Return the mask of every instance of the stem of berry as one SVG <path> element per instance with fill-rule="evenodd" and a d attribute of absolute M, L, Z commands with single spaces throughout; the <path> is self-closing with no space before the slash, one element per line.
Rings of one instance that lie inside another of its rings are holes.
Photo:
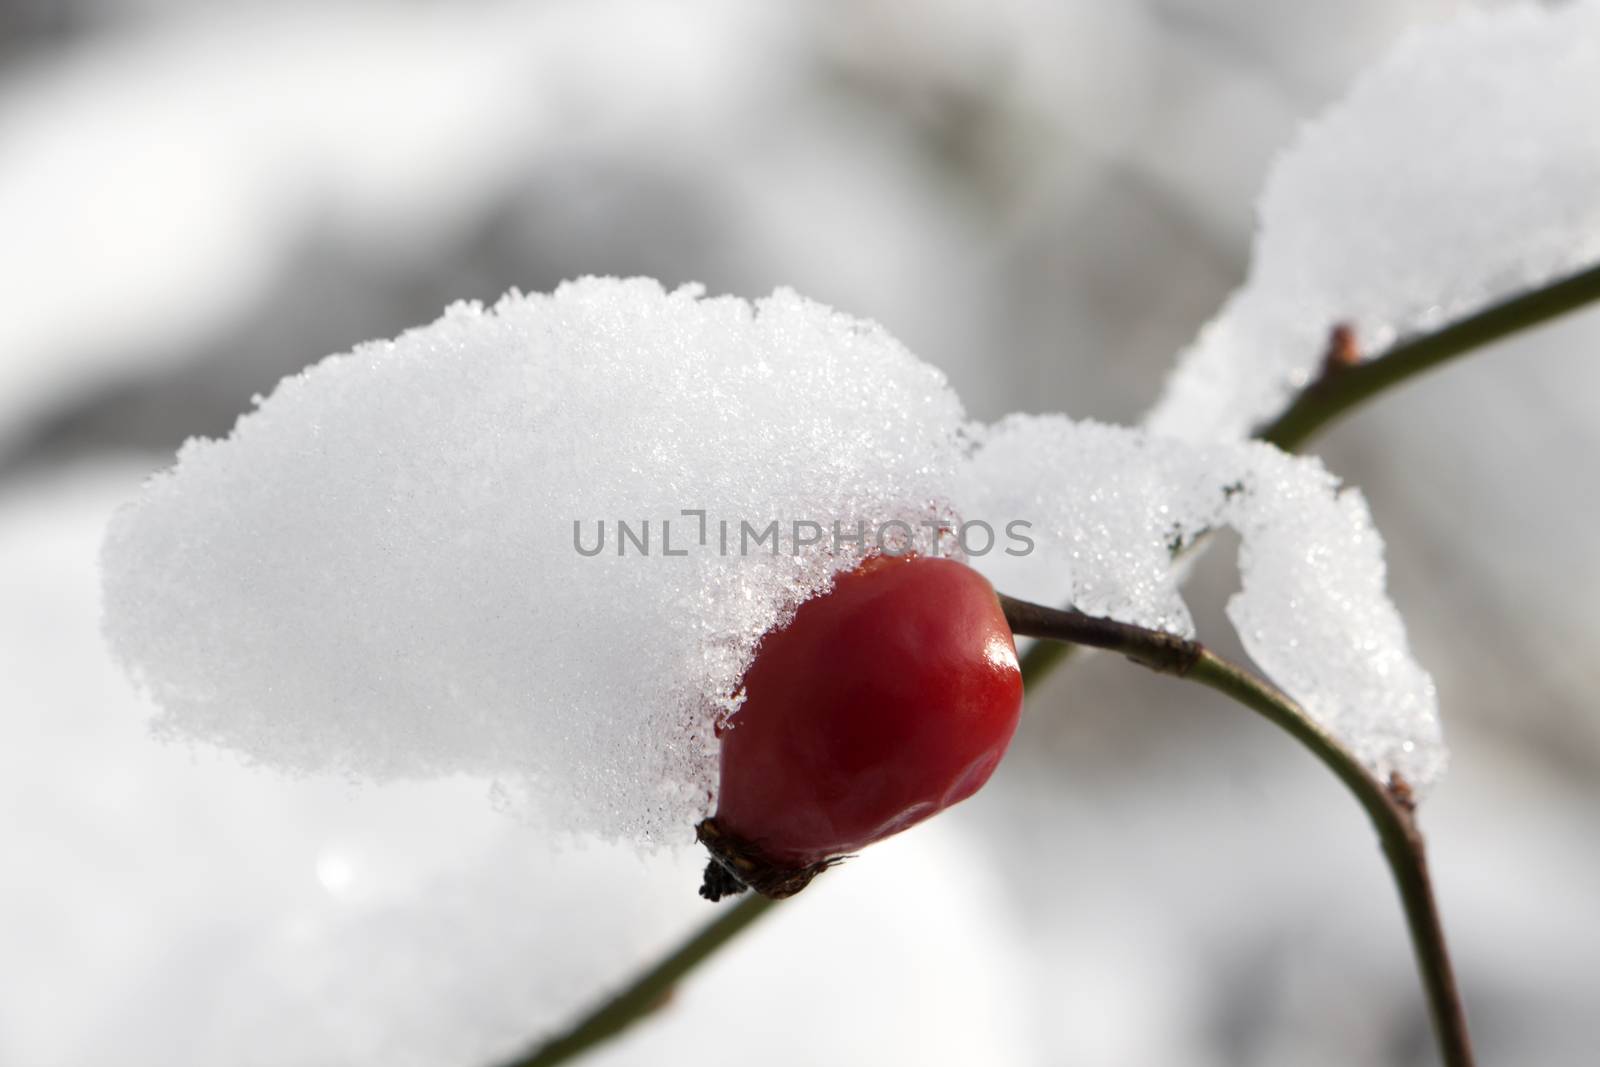
<path fill-rule="evenodd" d="M 1473 1057 L 1463 1004 L 1454 974 L 1429 874 L 1423 837 L 1417 826 L 1410 788 L 1398 775 L 1385 784 L 1369 772 L 1351 752 L 1286 695 L 1265 680 L 1209 651 L 1200 644 L 1171 634 L 1019 600 L 1001 594 L 1001 605 L 1016 634 L 1107 649 L 1120 653 L 1149 669 L 1199 682 L 1235 699 L 1284 729 L 1330 769 L 1350 789 L 1375 826 L 1402 901 L 1443 1062 L 1449 1067 L 1472 1067 Z"/>
<path fill-rule="evenodd" d="M 585 1017 L 571 1029 L 549 1040 L 524 1056 L 507 1062 L 503 1067 L 549 1067 L 566 1062 L 615 1036 L 662 1005 L 670 996 L 678 981 L 750 925 L 770 908 L 775 901 L 761 895 L 748 894 L 736 904 L 725 907 L 719 915 L 649 970 L 636 977 L 630 985 Z"/>

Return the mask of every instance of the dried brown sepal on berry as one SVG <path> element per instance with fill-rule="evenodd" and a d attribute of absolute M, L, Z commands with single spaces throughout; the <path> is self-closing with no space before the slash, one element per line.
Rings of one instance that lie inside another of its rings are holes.
<path fill-rule="evenodd" d="M 696 828 L 697 839 L 705 845 L 711 856 L 699 894 L 714 902 L 749 889 L 771 899 L 785 899 L 803 890 L 819 874 L 843 861 L 844 857 L 836 857 L 798 868 L 773 862 L 753 846 L 722 831 L 714 818 L 706 818 Z"/>

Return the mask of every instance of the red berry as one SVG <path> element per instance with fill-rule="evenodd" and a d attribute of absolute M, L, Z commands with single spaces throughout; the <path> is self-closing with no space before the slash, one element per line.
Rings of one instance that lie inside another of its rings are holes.
<path fill-rule="evenodd" d="M 721 779 L 717 813 L 699 828 L 714 857 L 703 893 L 713 899 L 749 886 L 770 896 L 790 896 L 838 858 L 906 828 L 971 795 L 985 783 L 1002 757 L 1018 723 L 1023 691 L 1014 642 L 993 588 L 978 572 L 954 560 L 910 556 L 876 557 L 838 578 L 832 590 L 802 605 L 789 625 L 766 636 L 744 679 L 746 701 L 721 734 Z"/>

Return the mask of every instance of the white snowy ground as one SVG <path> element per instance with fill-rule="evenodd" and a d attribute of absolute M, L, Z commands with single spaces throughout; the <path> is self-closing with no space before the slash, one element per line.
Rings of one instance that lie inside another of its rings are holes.
<path fill-rule="evenodd" d="M 212 1060 L 290 1062 L 297 1045 L 348 1063 L 399 1039 L 425 1063 L 474 1063 L 535 1029 L 581 973 L 670 940 L 702 905 L 674 893 L 693 860 L 645 865 L 605 850 L 556 857 L 483 805 L 480 782 L 356 791 L 336 782 L 286 782 L 214 755 L 161 749 L 142 734 L 143 710 L 105 661 L 95 636 L 93 555 L 105 514 L 166 457 L 107 454 L 83 466 L 10 476 L 0 504 L 0 857 L 0 1061 L 77 1064 L 112 1049 L 125 1061 L 172 1063 L 175 1046 Z M 832 1060 L 877 1063 L 926 1036 L 921 1062 L 1179 1063 L 1430 1062 L 1396 905 L 1361 817 L 1308 760 L 1245 714 L 1102 659 L 1080 662 L 1041 691 L 1007 771 L 966 808 L 882 850 L 707 970 L 666 1013 L 607 1054 L 644 1062 L 707 1062 L 698 1034 L 735 1016 L 794 1036 L 773 1050 L 809 1064 L 820 1039 Z M 1164 365 L 1239 265 L 1215 250 L 1239 245 L 1267 154 L 1403 21 L 1444 5 L 1361 4 L 1318 13 L 1246 9 L 1210 21 L 1176 6 L 1084 23 L 1076 40 L 1137 86 L 1114 80 L 1122 140 L 1107 155 L 1161 181 L 1160 205 L 1067 165 L 1076 147 L 1014 165 L 1022 203 L 1002 248 L 983 246 L 994 220 L 942 188 L 932 196 L 899 145 L 862 157 L 881 127 L 774 149 L 717 260 L 685 241 L 684 262 L 720 262 L 728 289 L 756 294 L 780 279 L 882 321 L 950 373 L 979 414 L 1025 404 L 1104 416 L 1136 416 Z M 1600 578 L 1591 548 L 1595 315 L 1470 362 L 1392 398 L 1329 437 L 1330 465 L 1365 489 L 1390 546 L 1391 581 L 1420 657 L 1438 676 L 1455 762 L 1426 812 L 1445 907 L 1486 1062 L 1588 1063 L 1599 1040 L 1600 953 L 1590 919 L 1600 888 L 1594 833 L 1600 753 L 1592 599 Z M 264 277 L 299 268 L 279 239 L 320 226 L 353 203 L 394 204 L 356 243 L 430 221 L 434 195 L 388 198 L 333 164 L 308 186 L 280 178 L 341 143 L 339 118 L 318 145 L 279 151 L 274 134 L 312 118 L 291 110 L 254 137 L 269 161 L 191 190 L 158 169 L 131 206 L 5 245 L 5 280 L 55 309 L 42 327 L 19 308 L 9 318 L 0 395 L 4 435 L 205 333 L 204 315 L 260 301 Z M 291 9 L 239 34 L 158 21 L 131 39 L 108 34 L 58 68 L 6 73 L 4 122 L 31 107 L 75 130 L 121 98 L 148 102 L 117 114 L 120 125 L 168 121 L 165 73 L 200 41 L 220 48 L 220 66 L 328 21 Z M 941 37 L 913 36 L 892 67 L 841 29 L 843 66 L 916 91 L 984 81 L 983 42 L 1051 39 L 1018 14 L 1017 28 L 972 16 Z M 0 156 L 49 164 L 68 184 L 88 172 L 1 123 Z M 105 332 L 61 296 L 80 271 L 104 269 Z M 816 188 L 831 166 L 838 185 L 874 193 L 846 227 Z M 618 240 L 604 217 L 550 224 L 577 246 Z M 1063 92 L 1053 131 L 1078 129 L 1104 105 Z M 154 214 L 156 253 L 103 258 L 136 231 Z M 702 145 L 751 146 L 755 122 L 705 129 Z M 193 175 L 232 155 L 189 128 Z M 736 170 L 706 148 L 677 167 L 698 179 Z M 603 908 L 584 876 L 608 873 L 628 905 Z M 967 866 L 977 867 L 908 899 L 905 883 Z M 224 131 L 227 109 L 190 104 L 200 127 Z M 11 232 L 38 198 L 0 199 Z M 256 230 L 246 216 L 284 201 L 297 205 Z M 863 234 L 850 258 L 832 250 L 842 229 Z M 484 162 L 468 153 L 451 176 L 470 183 Z M 87 249 L 63 268 L 54 236 Z M 349 36 L 381 58 L 386 37 Z M 1534 663 L 1535 691 L 1507 680 Z M 818 942 L 856 949 L 819 958 Z M 59 84 L 66 102 L 31 95 Z M 312 359 L 355 336 L 299 353 Z"/>

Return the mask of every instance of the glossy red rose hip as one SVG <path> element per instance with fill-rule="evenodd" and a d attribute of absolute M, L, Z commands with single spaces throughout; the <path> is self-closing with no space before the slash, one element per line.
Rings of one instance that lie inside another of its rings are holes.
<path fill-rule="evenodd" d="M 954 560 L 919 557 L 876 557 L 837 579 L 833 590 L 802 605 L 789 625 L 766 636 L 744 680 L 746 700 L 722 734 L 718 812 L 701 827 L 701 837 L 735 880 L 777 897 L 795 891 L 832 860 L 898 832 L 971 795 L 988 780 L 1017 727 L 1023 691 L 1013 639 L 992 586 L 974 570 Z M 722 895 L 714 890 L 715 869 L 708 871 L 708 896 Z"/>

